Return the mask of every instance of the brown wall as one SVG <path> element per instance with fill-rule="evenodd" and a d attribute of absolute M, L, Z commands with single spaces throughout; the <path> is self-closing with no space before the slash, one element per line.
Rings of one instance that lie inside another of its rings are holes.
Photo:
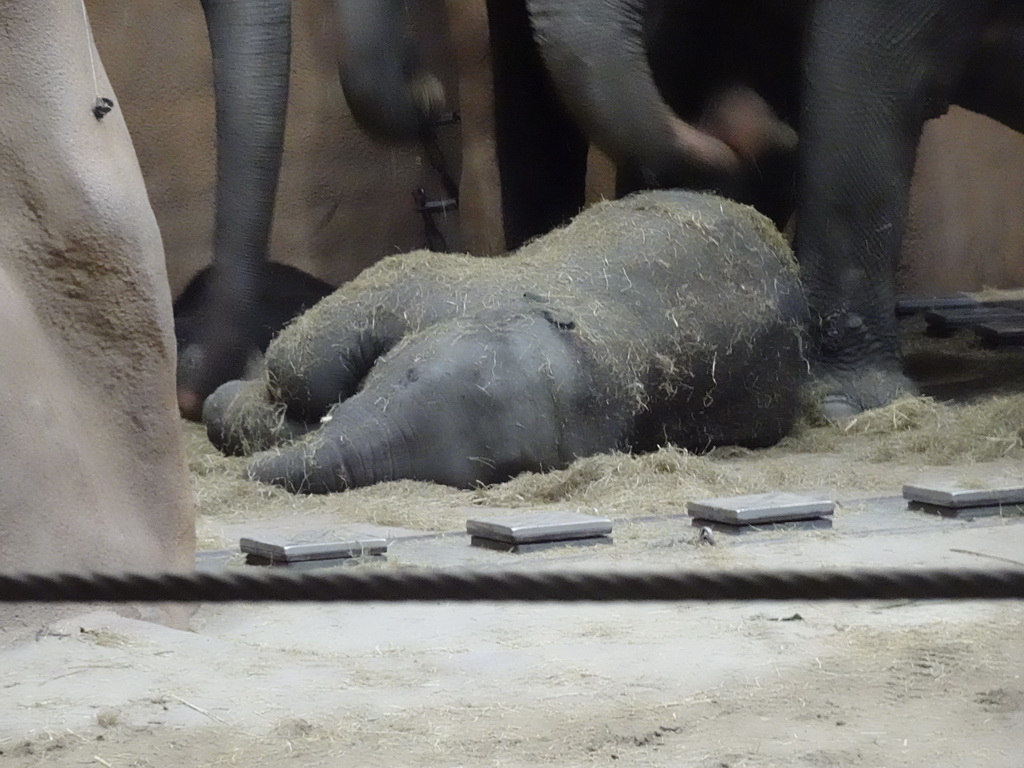
<path fill-rule="evenodd" d="M 419 146 L 385 146 L 371 140 L 355 127 L 343 98 L 335 67 L 334 29 L 329 0 L 294 0 L 292 78 L 284 158 L 271 246 L 271 258 L 298 266 L 334 283 L 341 283 L 384 254 L 411 250 L 425 245 L 423 224 L 412 203 L 412 190 L 423 185 L 432 197 L 442 196 L 435 174 L 425 164 Z M 191 276 L 210 261 L 214 186 L 214 110 L 209 47 L 200 0 L 87 0 L 97 44 L 129 127 L 163 237 L 172 292 L 177 295 Z M 421 2 L 423 38 L 439 41 L 438 49 L 427 55 L 444 62 L 445 22 L 441 1 Z M 454 176 L 459 178 L 458 127 L 440 128 Z M 453 213 L 441 227 L 455 247 L 458 215 Z M 455 85 L 450 73 L 439 73 L 455 99 Z"/>
<path fill-rule="evenodd" d="M 905 292 L 925 294 L 991 288 L 1011 288 L 1024 286 L 1024 137 L 996 122 L 954 107 L 948 115 L 927 125 L 920 149 L 911 202 L 911 215 L 905 240 L 901 277 Z"/>

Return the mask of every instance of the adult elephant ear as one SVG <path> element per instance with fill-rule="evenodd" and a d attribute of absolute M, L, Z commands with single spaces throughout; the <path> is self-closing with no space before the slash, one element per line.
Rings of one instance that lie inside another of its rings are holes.
<path fill-rule="evenodd" d="M 344 95 L 355 121 L 372 136 L 391 141 L 413 140 L 422 136 L 431 123 L 445 109 L 445 93 L 443 85 L 433 74 L 419 68 L 415 47 L 406 32 L 405 0 L 335 0 L 334 7 L 340 42 L 338 69 Z"/>

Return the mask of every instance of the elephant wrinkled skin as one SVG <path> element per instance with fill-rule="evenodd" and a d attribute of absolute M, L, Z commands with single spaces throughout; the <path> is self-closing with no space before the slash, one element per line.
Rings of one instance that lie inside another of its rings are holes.
<path fill-rule="evenodd" d="M 798 218 L 795 243 L 814 323 L 812 348 L 826 414 L 838 419 L 884 404 L 914 389 L 901 370 L 895 309 L 898 259 L 906 225 L 911 178 L 924 122 L 957 104 L 994 118 L 1015 129 L 1024 129 L 1024 6 L 1010 0 L 818 0 L 809 32 L 801 136 Z"/>
<path fill-rule="evenodd" d="M 82 5 L 55 0 L 5 2 L 0 35 L 1 92 L 6 109 L 0 113 L 0 215 L 4 236 L 0 252 L 0 521 L 0 571 L 190 570 L 194 555 L 194 526 L 173 384 L 174 343 L 171 326 L 171 305 L 160 237 L 125 124 L 117 107 L 99 121 L 92 112 L 97 95 L 114 96 L 92 43 Z M 0 608 L 0 629 L 24 626 L 61 608 L 16 606 Z"/>
<path fill-rule="evenodd" d="M 712 195 L 678 191 L 640 193 L 590 207 L 570 224 L 532 242 L 508 257 L 487 259 L 422 251 L 386 259 L 318 304 L 276 338 L 269 349 L 263 379 L 225 384 L 207 400 L 203 415 L 212 441 L 228 453 L 257 453 L 249 465 L 252 477 L 300 491 L 329 492 L 402 477 L 462 486 L 500 481 L 522 471 L 563 467 L 577 457 L 618 449 L 647 450 L 668 442 L 697 451 L 723 444 L 769 446 L 788 432 L 799 408 L 799 389 L 806 366 L 802 354 L 804 308 L 796 267 L 785 241 L 768 220 L 752 209 Z"/>

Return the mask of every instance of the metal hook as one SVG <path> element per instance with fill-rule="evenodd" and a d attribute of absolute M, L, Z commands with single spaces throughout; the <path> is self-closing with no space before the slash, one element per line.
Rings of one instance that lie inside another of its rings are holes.
<path fill-rule="evenodd" d="M 92 113 L 97 120 L 101 120 L 112 110 L 114 103 L 112 99 L 98 96 L 93 106 Z"/>

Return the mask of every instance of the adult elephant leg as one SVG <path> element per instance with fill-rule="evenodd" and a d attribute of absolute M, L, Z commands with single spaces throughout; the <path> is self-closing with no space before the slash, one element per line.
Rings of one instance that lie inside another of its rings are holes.
<path fill-rule="evenodd" d="M 806 85 L 803 111 L 796 249 L 815 322 L 813 350 L 825 415 L 838 419 L 888 402 L 914 389 L 900 369 L 895 306 L 896 266 L 907 213 L 910 180 L 923 121 L 944 112 L 985 16 L 986 3 L 969 0 L 819 0 L 812 20 L 806 62 Z"/>
<path fill-rule="evenodd" d="M 92 38 L 84 6 L 62 0 L 34 0 L 28 3 L 5 3 L 0 28 L 0 70 L 3 74 L 2 100 L 8 116 L 0 136 L 0 388 L 0 572 L 192 571 L 195 561 L 195 520 L 172 384 L 174 355 L 170 295 L 160 234 L 120 106 Z M 0 626 L 6 646 L 12 630 L 35 632 L 43 624 L 83 606 L 40 603 L 0 606 Z M 117 610 L 187 625 L 187 606 L 138 608 L 122 604 Z M 113 98 L 114 106 L 104 117 L 92 113 L 97 95 Z"/>
<path fill-rule="evenodd" d="M 267 250 L 282 152 L 290 60 L 290 0 L 202 0 L 213 55 L 217 134 L 217 182 L 213 269 L 202 344 L 204 361 L 187 379 L 178 383 L 179 408 L 186 417 L 199 419 L 204 398 L 221 384 L 242 374 L 256 335 L 258 322 L 256 313 Z"/>
<path fill-rule="evenodd" d="M 436 77 L 418 68 L 415 48 L 405 33 L 405 0 L 334 0 L 334 8 L 340 39 L 338 69 L 345 97 L 354 118 L 369 133 L 385 140 L 410 140 L 418 138 L 428 127 L 429 120 L 444 107 L 444 89 Z"/>

